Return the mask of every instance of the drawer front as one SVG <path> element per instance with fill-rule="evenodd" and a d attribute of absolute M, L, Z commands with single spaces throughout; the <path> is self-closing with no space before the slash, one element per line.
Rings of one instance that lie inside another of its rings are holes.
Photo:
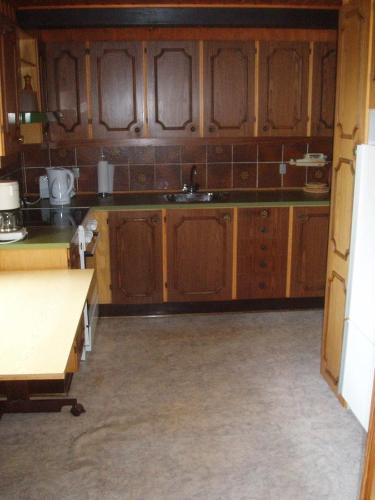
<path fill-rule="evenodd" d="M 268 298 L 280 298 L 285 296 L 286 290 L 286 276 L 289 208 L 280 208 L 238 209 L 237 283 L 237 299 Z"/>

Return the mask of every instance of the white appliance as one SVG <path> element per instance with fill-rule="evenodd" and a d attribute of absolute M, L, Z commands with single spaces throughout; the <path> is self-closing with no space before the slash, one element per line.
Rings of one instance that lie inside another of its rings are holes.
<path fill-rule="evenodd" d="M 85 220 L 77 228 L 74 238 L 74 243 L 78 244 L 80 260 L 80 268 L 82 269 L 86 268 L 86 258 L 89 256 L 94 256 L 99 235 L 97 231 L 98 224 L 95 219 Z M 82 353 L 82 360 L 86 360 L 86 353 L 91 351 L 93 346 L 95 332 L 98 319 L 98 290 L 96 285 L 90 289 L 87 300 L 84 307 L 84 316 L 85 332 L 84 347 Z"/>
<path fill-rule="evenodd" d="M 64 168 L 58 167 L 51 167 L 46 169 L 47 173 L 49 190 L 50 198 L 50 205 L 62 205 L 69 204 L 72 196 L 74 195 L 74 174 L 69 170 Z"/>
<path fill-rule="evenodd" d="M 344 333 L 343 351 L 340 381 L 340 392 L 364 428 L 368 430 L 375 365 L 375 221 L 375 146 L 369 145 L 359 145 L 357 149 L 357 154 L 350 255 L 348 284 Z"/>
<path fill-rule="evenodd" d="M 12 243 L 22 239 L 26 236 L 27 232 L 25 228 L 22 225 L 22 216 L 20 206 L 19 185 L 17 181 L 6 180 L 4 181 L 0 181 L 0 243 L 3 244 Z"/>

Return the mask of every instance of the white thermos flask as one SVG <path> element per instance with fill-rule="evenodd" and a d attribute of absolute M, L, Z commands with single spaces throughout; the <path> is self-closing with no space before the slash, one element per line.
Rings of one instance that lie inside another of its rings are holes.
<path fill-rule="evenodd" d="M 98 194 L 104 197 L 114 192 L 113 191 L 114 166 L 114 165 L 110 164 L 104 159 L 104 155 L 102 154 L 101 158 L 98 163 L 97 169 L 98 185 Z"/>

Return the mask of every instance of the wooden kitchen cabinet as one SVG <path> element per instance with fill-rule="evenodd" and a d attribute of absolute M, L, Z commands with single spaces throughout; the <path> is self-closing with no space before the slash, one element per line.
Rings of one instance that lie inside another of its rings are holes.
<path fill-rule="evenodd" d="M 315 297 L 324 296 L 327 260 L 328 244 L 329 212 L 329 207 L 295 207 L 293 210 L 293 226 L 291 280 L 291 286 L 290 295 L 293 297 Z"/>
<path fill-rule="evenodd" d="M 162 220 L 161 211 L 119 211 L 109 213 L 109 229 L 112 289 L 112 302 L 124 304 L 153 303 L 159 303 L 163 301 L 162 242 Z"/>
<path fill-rule="evenodd" d="M 167 210 L 167 277 L 168 302 L 189 301 L 229 300 L 232 296 L 232 278 L 233 208 L 217 209 Z"/>
<path fill-rule="evenodd" d="M 142 58 L 142 42 L 129 42 L 119 41 L 117 42 L 93 42 L 90 48 L 91 66 L 91 75 L 93 135 L 94 139 L 120 139 L 140 137 L 143 133 L 144 112 L 143 107 L 144 88 Z"/>
<path fill-rule="evenodd" d="M 248 208 L 238 209 L 238 232 L 237 255 L 237 299 L 270 298 L 278 298 L 285 297 L 286 283 L 288 232 L 288 208 Z"/>
<path fill-rule="evenodd" d="M 52 112 L 55 120 L 49 123 L 50 138 L 52 141 L 71 140 L 79 140 L 88 138 L 88 107 L 86 85 L 86 67 L 85 44 L 80 42 L 68 42 L 64 43 L 48 43 L 46 49 L 47 91 L 48 96 L 47 101 L 48 111 Z"/>
<path fill-rule="evenodd" d="M 148 114 L 150 137 L 199 137 L 199 98 L 198 43 L 194 41 L 171 42 L 165 41 L 148 43 L 147 50 L 148 86 Z"/>
<path fill-rule="evenodd" d="M 309 44 L 305 42 L 278 42 L 261 41 L 260 45 L 259 60 L 259 128 L 258 132 L 260 136 L 305 136 L 307 132 L 308 106 L 308 74 Z"/>
<path fill-rule="evenodd" d="M 207 137 L 216 136 L 224 136 L 244 137 L 254 135 L 254 124 L 255 120 L 254 107 L 255 96 L 254 92 L 255 76 L 255 43 L 238 41 L 226 42 L 211 41 L 205 43 L 204 77 L 205 78 L 204 133 Z"/>
<path fill-rule="evenodd" d="M 17 36 L 15 30 L 11 29 L 2 32 L 0 36 L 1 52 L 1 101 L 2 113 L 1 154 L 2 156 L 14 153 L 19 150 L 22 139 L 20 132 L 19 109 L 19 72 L 17 44 Z"/>
<path fill-rule="evenodd" d="M 336 60 L 337 52 L 335 43 L 329 43 L 318 42 L 314 44 L 313 71 L 311 121 L 311 136 L 332 136 L 334 131 L 335 92 L 336 88 Z"/>

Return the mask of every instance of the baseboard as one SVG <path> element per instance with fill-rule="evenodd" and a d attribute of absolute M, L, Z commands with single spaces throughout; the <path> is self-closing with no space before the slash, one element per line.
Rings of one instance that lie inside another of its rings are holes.
<path fill-rule="evenodd" d="M 322 308 L 324 305 L 324 298 L 320 297 L 312 298 L 294 298 L 272 299 L 235 300 L 227 301 L 199 302 L 189 302 L 150 304 L 99 304 L 99 316 L 103 317 L 110 316 L 153 316 L 175 314 L 200 313 L 235 312 L 265 311 L 284 310 L 313 309 Z"/>

